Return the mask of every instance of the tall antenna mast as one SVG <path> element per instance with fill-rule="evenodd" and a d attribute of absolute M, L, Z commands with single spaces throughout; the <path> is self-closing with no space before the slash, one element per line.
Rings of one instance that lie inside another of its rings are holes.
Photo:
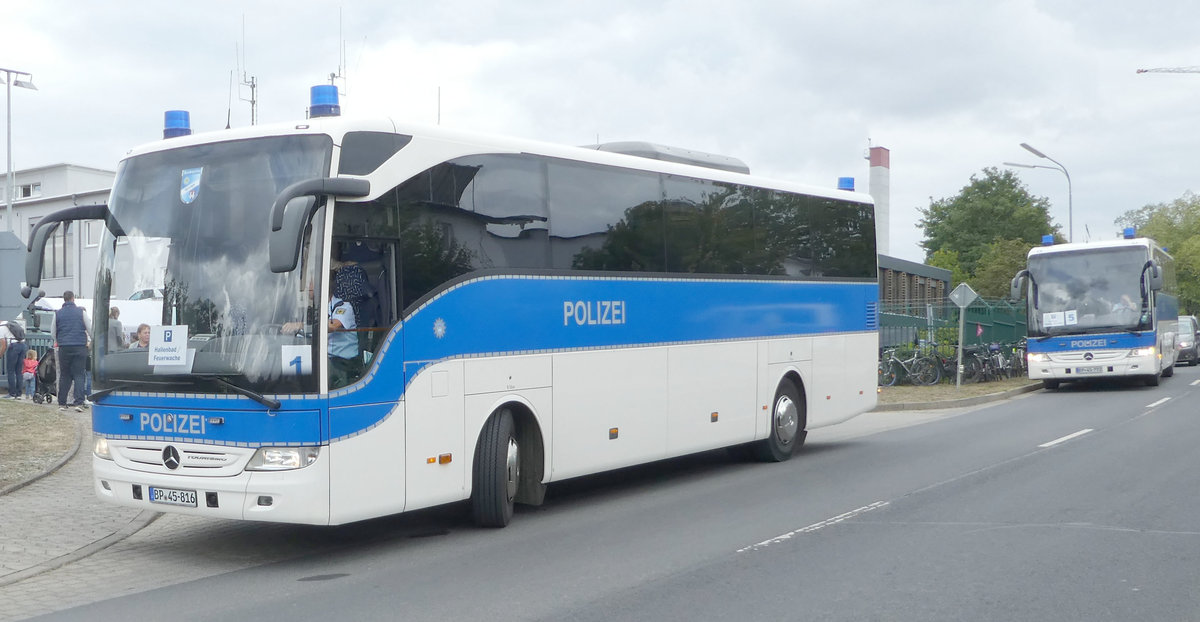
<path fill-rule="evenodd" d="M 239 100 L 251 103 L 251 126 L 256 125 L 257 119 L 257 82 L 255 76 L 249 76 L 245 68 L 245 18 L 243 13 L 242 44 L 238 60 L 238 68 L 242 75 L 240 86 L 248 86 L 250 90 L 250 95 L 249 99 L 242 96 L 239 88 Z"/>
<path fill-rule="evenodd" d="M 337 70 L 329 74 L 330 85 L 336 85 L 338 79 L 342 80 L 342 85 L 339 89 L 340 96 L 344 97 L 348 94 L 346 89 L 348 68 L 346 61 L 346 45 L 342 33 L 342 11 L 339 6 L 339 49 Z"/>

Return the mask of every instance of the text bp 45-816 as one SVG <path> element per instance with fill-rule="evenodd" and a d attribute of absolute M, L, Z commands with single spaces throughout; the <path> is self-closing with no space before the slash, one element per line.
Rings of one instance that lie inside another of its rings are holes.
<path fill-rule="evenodd" d="M 184 490 L 150 487 L 149 490 L 149 502 L 154 503 L 191 507 L 197 507 L 197 493 L 193 490 Z"/>

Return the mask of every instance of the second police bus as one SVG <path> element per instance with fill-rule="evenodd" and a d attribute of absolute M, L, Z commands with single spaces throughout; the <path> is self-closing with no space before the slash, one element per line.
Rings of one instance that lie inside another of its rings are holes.
<path fill-rule="evenodd" d="M 815 427 L 838 423 L 876 406 L 877 294 L 874 205 L 861 194 L 754 178 L 737 160 L 634 143 L 615 147 L 577 148 L 336 116 L 331 106 L 315 106 L 306 121 L 193 135 L 185 128 L 169 129 L 169 139 L 135 149 L 120 163 L 108 205 L 71 207 L 43 219 L 33 233 L 26 280 L 37 287 L 43 246 L 57 223 L 98 218 L 105 226 L 94 305 L 105 310 L 139 288 L 164 289 L 162 316 L 147 349 L 109 350 L 105 338 L 94 342 L 94 484 L 99 499 L 125 506 L 225 518 L 313 524 L 339 524 L 467 499 L 479 525 L 507 525 L 515 503 L 540 504 L 549 482 L 721 447 L 745 446 L 763 460 L 787 460 Z M 95 335 L 107 333 L 107 313 L 93 313 Z"/>
<path fill-rule="evenodd" d="M 1175 268 L 1172 257 L 1149 238 L 1135 238 L 1133 230 L 1125 230 L 1125 239 L 1087 243 L 1048 244 L 1029 250 L 1026 269 L 1020 271 L 1012 281 L 1012 298 L 1028 294 L 1028 374 L 1031 379 L 1040 380 L 1047 389 L 1057 389 L 1062 382 L 1087 381 L 1129 377 L 1139 379 L 1152 386 L 1174 373 L 1178 311 Z"/>

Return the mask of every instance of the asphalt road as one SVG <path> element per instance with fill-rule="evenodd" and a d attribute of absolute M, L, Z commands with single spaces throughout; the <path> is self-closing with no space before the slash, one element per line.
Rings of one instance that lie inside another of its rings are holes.
<path fill-rule="evenodd" d="M 812 434 L 803 454 L 784 464 L 747 464 L 718 451 L 552 486 L 545 506 L 521 509 L 506 530 L 480 530 L 469 525 L 461 505 L 330 529 L 202 521 L 166 516 L 120 545 L 42 577 L 48 598 L 81 605 L 46 617 L 55 620 L 121 620 L 153 612 L 172 620 L 254 619 L 323 620 L 614 620 L 801 619 L 840 620 L 1200 620 L 1200 502 L 1194 492 L 1200 489 L 1200 416 L 1196 404 L 1200 370 L 1186 367 L 1157 388 L 1112 386 L 1041 391 L 1008 401 L 956 412 L 873 414 Z"/>

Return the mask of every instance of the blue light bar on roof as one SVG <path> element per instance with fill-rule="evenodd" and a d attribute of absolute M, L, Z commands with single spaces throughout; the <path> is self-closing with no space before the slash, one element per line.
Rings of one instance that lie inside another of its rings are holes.
<path fill-rule="evenodd" d="M 1051 234 L 1044 234 L 1042 237 L 1042 246 L 1049 246 L 1054 244 L 1054 236 Z"/>
<path fill-rule="evenodd" d="M 340 116 L 340 110 L 338 90 L 336 85 L 317 85 L 310 88 L 310 105 L 309 114 L 310 118 L 334 116 Z"/>
<path fill-rule="evenodd" d="M 164 139 L 182 136 L 186 136 L 192 134 L 190 126 L 190 115 L 188 111 L 184 110 L 167 110 L 164 116 L 164 124 L 163 137 Z"/>
<path fill-rule="evenodd" d="M 1136 229 L 1133 227 L 1126 227 L 1123 232 L 1124 239 L 1133 239 L 1136 235 Z"/>
<path fill-rule="evenodd" d="M 838 177 L 838 185 L 838 190 L 854 191 L 855 187 L 854 178 L 852 177 Z"/>

